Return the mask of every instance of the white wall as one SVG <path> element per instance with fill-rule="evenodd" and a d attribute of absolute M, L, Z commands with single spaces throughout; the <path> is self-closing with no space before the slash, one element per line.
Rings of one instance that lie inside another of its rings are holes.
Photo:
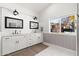
<path fill-rule="evenodd" d="M 0 33 L 0 56 L 1 54 L 1 31 Z"/>
<path fill-rule="evenodd" d="M 37 13 L 33 11 L 28 9 L 21 6 L 16 3 L 0 3 L 0 7 L 8 8 L 10 12 L 11 10 L 14 11 L 15 9 L 18 10 L 20 12 L 22 12 L 24 14 L 33 16 L 36 15 L 37 17 Z"/>
<path fill-rule="evenodd" d="M 0 7 L 2 7 L 2 35 L 11 35 L 13 31 L 14 33 L 14 30 L 17 30 L 18 32 L 21 31 L 21 34 L 24 34 L 32 32 L 34 30 L 29 29 L 29 21 L 31 21 L 32 20 L 33 22 L 32 16 L 39 16 L 34 12 L 32 11 L 22 7 L 23 6 L 20 6 L 16 4 L 0 4 Z M 23 29 L 7 29 L 5 27 L 5 16 L 12 17 L 16 18 L 23 19 L 24 24 L 23 25 Z M 12 12 L 16 9 L 19 13 L 19 14 L 20 15 L 14 16 Z"/>
<path fill-rule="evenodd" d="M 0 56 L 1 54 L 1 17 L 0 18 Z M 1 16 L 1 12 L 0 13 Z M 1 8 L 0 10 L 1 11 Z"/>
<path fill-rule="evenodd" d="M 48 32 L 49 30 L 49 18 L 55 17 L 53 18 L 64 16 L 70 15 L 74 15 L 77 14 L 77 4 L 75 3 L 68 3 L 70 4 L 66 3 L 56 3 L 58 4 L 53 4 L 40 14 L 40 25 L 44 27 L 44 32 Z"/>

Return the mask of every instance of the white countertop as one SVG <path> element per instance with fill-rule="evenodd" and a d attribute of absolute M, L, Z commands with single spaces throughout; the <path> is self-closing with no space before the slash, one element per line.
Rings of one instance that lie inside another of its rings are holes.
<path fill-rule="evenodd" d="M 69 35 L 76 36 L 78 34 L 73 32 L 71 33 L 67 32 L 63 33 L 59 33 L 51 32 L 45 32 L 48 34 L 52 34 L 63 35 Z"/>
<path fill-rule="evenodd" d="M 2 36 L 24 36 L 28 34 L 42 34 L 40 33 L 29 33 L 23 34 L 24 33 L 20 34 L 11 34 L 5 35 L 7 34 L 2 34 Z"/>

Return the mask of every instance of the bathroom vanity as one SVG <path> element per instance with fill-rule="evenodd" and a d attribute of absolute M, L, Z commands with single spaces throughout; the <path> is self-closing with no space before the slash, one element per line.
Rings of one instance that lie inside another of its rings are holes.
<path fill-rule="evenodd" d="M 42 33 L 30 33 L 26 34 L 22 34 L 18 35 L 20 34 L 16 35 L 17 34 L 10 36 L 11 35 L 7 36 L 2 36 L 2 55 L 5 55 L 19 50 L 25 48 L 36 44 L 41 43 L 43 42 Z"/>

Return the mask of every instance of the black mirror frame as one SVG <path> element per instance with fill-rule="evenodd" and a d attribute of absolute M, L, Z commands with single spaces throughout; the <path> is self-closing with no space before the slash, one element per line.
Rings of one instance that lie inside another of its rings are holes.
<path fill-rule="evenodd" d="M 30 29 L 39 29 L 39 23 L 38 22 L 30 21 L 29 23 L 30 27 L 29 25 Z M 37 25 L 37 27 L 36 28 L 32 28 L 31 25 L 31 23 L 36 23 Z"/>
<path fill-rule="evenodd" d="M 5 28 L 12 29 L 23 29 L 23 19 L 21 19 L 10 17 L 5 17 Z M 7 27 L 7 19 L 10 19 L 22 21 L 22 27 Z"/>

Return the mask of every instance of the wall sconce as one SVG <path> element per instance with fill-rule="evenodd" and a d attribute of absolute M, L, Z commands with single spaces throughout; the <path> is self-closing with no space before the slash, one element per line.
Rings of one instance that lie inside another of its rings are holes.
<path fill-rule="evenodd" d="M 14 14 L 15 16 L 19 14 L 20 13 L 16 10 L 14 10 L 13 12 L 13 16 Z"/>
<path fill-rule="evenodd" d="M 42 27 L 40 27 L 40 31 L 43 32 L 44 28 Z"/>
<path fill-rule="evenodd" d="M 35 16 L 32 18 L 35 20 L 37 20 L 37 17 Z"/>

